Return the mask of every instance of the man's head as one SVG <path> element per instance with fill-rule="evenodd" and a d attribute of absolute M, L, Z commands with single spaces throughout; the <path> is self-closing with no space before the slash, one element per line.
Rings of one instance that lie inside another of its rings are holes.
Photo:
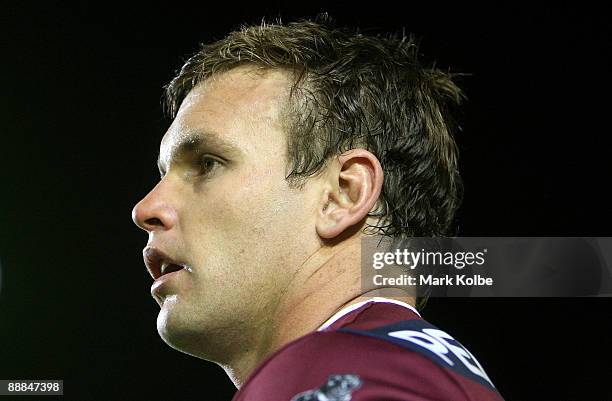
<path fill-rule="evenodd" d="M 248 330 L 273 330 L 269 320 L 286 293 L 299 290 L 291 287 L 299 270 L 323 248 L 332 248 L 348 238 L 361 235 L 366 231 L 395 236 L 428 236 L 445 234 L 460 200 L 461 188 L 448 108 L 461 100 L 461 93 L 446 73 L 419 65 L 415 43 L 407 39 L 370 37 L 328 27 L 326 23 L 303 22 L 286 25 L 265 25 L 245 28 L 203 48 L 187 62 L 166 89 L 167 106 L 174 120 L 161 142 L 159 162 L 162 180 L 133 210 L 135 223 L 149 232 L 149 248 L 144 252 L 153 276 L 159 276 L 162 262 L 188 267 L 156 281 L 152 290 L 161 307 L 157 328 L 164 340 L 177 349 L 218 361 L 230 357 L 215 352 L 226 352 L 241 341 L 240 335 Z"/>

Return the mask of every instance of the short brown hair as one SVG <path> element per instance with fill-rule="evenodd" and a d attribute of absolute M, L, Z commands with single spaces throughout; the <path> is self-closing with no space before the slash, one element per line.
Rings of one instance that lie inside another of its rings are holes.
<path fill-rule="evenodd" d="M 418 46 L 414 38 L 403 35 L 371 36 L 347 29 L 334 27 L 328 17 L 321 16 L 313 20 L 304 20 L 287 24 L 277 23 L 246 26 L 211 44 L 206 44 L 186 62 L 178 74 L 165 88 L 165 106 L 171 117 L 175 117 L 182 100 L 196 85 L 214 74 L 222 73 L 238 66 L 249 64 L 264 68 L 281 69 L 291 72 L 294 78 L 287 107 L 288 157 L 288 180 L 296 185 L 319 172 L 330 159 L 353 147 L 364 147 L 378 157 L 384 172 L 384 183 L 378 207 L 369 216 L 378 216 L 378 224 L 368 227 L 376 233 L 397 237 L 450 235 L 453 218 L 462 198 L 462 182 L 458 171 L 457 148 L 452 135 L 455 127 L 450 111 L 464 99 L 463 93 L 453 81 L 455 74 L 422 65 L 418 57 Z"/>

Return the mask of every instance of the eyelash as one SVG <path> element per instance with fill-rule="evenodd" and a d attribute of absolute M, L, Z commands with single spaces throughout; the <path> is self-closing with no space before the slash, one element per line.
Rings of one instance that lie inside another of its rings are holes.
<path fill-rule="evenodd" d="M 201 171 L 201 175 L 207 175 L 211 173 L 221 162 L 217 159 L 209 155 L 204 155 L 199 158 L 199 162 L 198 165 Z M 209 164 L 208 168 L 206 165 Z"/>
<path fill-rule="evenodd" d="M 218 167 L 224 163 L 216 157 L 206 154 L 201 156 L 197 157 L 194 163 L 198 172 L 198 176 L 202 177 L 206 177 L 211 173 Z M 166 171 L 160 171 L 160 179 L 163 179 L 166 174 Z M 188 175 L 193 176 L 193 173 Z"/>

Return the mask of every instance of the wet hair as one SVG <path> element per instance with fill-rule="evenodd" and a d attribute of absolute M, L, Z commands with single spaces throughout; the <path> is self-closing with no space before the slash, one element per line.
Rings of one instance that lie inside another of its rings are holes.
<path fill-rule="evenodd" d="M 384 181 L 380 199 L 370 215 L 378 223 L 366 226 L 366 232 L 396 237 L 452 235 L 454 214 L 462 199 L 462 183 L 458 169 L 458 156 L 453 134 L 457 127 L 451 115 L 465 97 L 453 80 L 458 76 L 420 62 L 418 42 L 411 35 L 367 35 L 355 30 L 336 27 L 326 15 L 311 19 L 285 24 L 278 22 L 246 26 L 213 43 L 202 45 L 200 50 L 187 60 L 176 76 L 165 88 L 165 108 L 173 119 L 183 100 L 194 87 L 208 78 L 240 66 L 249 65 L 265 70 L 287 70 L 292 80 L 282 114 L 288 140 L 288 179 L 291 185 L 299 187 L 309 178 L 323 170 L 327 162 L 350 148 L 362 147 L 373 153 L 379 160 L 384 172 Z"/>

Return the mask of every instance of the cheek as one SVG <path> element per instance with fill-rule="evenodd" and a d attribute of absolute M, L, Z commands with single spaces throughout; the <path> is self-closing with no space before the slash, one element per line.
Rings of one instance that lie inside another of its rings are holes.
<path fill-rule="evenodd" d="M 257 235 L 264 235 L 268 230 L 269 226 L 295 206 L 297 195 L 288 189 L 283 176 L 276 171 L 282 171 L 281 166 L 271 166 L 273 167 L 240 173 L 228 178 L 227 183 L 214 202 L 218 208 L 218 220 L 229 230 L 238 230 Z"/>
<path fill-rule="evenodd" d="M 193 217 L 188 223 L 201 251 L 210 254 L 224 253 L 235 262 L 244 262 L 279 256 L 270 253 L 278 253 L 281 246 L 288 247 L 289 237 L 297 237 L 295 229 L 306 229 L 305 202 L 301 194 L 288 188 L 283 176 L 272 174 L 273 169 L 257 170 L 246 173 L 234 173 L 215 183 L 215 189 L 198 195 L 198 199 L 191 203 L 195 206 L 190 212 Z"/>
<path fill-rule="evenodd" d="M 224 200 L 224 206 L 219 217 L 223 219 L 221 223 L 226 225 L 227 230 L 242 238 L 246 241 L 258 243 L 262 246 L 266 246 L 283 227 L 286 222 L 285 217 L 292 208 L 294 201 L 287 192 L 283 190 L 283 185 L 274 180 L 268 175 L 263 173 L 250 176 L 241 187 L 227 194 Z"/>

